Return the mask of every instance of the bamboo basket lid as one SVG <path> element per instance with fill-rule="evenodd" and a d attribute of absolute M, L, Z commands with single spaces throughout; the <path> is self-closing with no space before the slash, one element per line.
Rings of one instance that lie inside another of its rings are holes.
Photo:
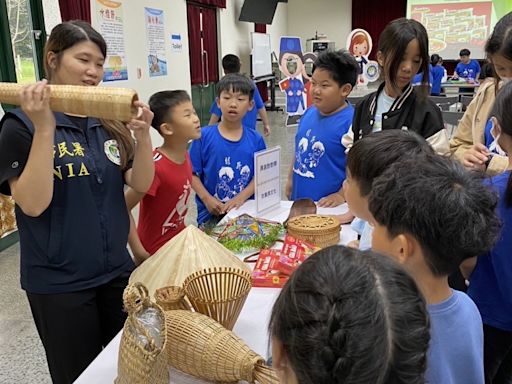
<path fill-rule="evenodd" d="M 340 222 L 333 217 L 329 216 L 315 214 L 296 216 L 287 222 L 287 228 L 290 235 L 311 242 L 320 247 L 324 247 L 337 244 L 340 239 L 340 232 L 341 226 Z"/>
<path fill-rule="evenodd" d="M 194 273 L 210 267 L 231 267 L 248 271 L 248 267 L 229 250 L 194 226 L 187 226 L 185 229 L 165 244 L 147 260 L 134 270 L 130 278 L 130 282 L 142 282 L 148 289 L 152 297 L 158 288 L 170 286 L 177 286 L 181 287 L 188 276 Z"/>
<path fill-rule="evenodd" d="M 111 120 L 117 120 L 126 122 L 137 116 L 138 109 L 132 104 L 138 100 L 138 95 L 134 90 L 125 88 L 61 85 L 50 85 L 51 90 L 50 103 L 51 110 L 55 112 L 60 112 Z M 0 83 L 0 102 L 15 105 L 20 105 L 20 100 L 19 96 L 24 85 L 13 83 Z"/>
<path fill-rule="evenodd" d="M 279 384 L 278 378 L 274 370 L 264 364 L 264 359 L 248 347 L 243 340 L 214 320 L 202 314 L 183 310 L 165 311 L 168 341 L 166 348 L 169 364 L 173 367 L 188 374 L 207 380 L 219 382 L 238 382 L 242 380 L 252 383 L 256 381 L 261 384 Z"/>

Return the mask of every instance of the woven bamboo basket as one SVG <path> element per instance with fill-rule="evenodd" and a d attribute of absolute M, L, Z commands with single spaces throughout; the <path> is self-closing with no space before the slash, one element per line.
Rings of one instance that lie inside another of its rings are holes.
<path fill-rule="evenodd" d="M 249 348 L 241 339 L 214 320 L 204 315 L 189 311 L 177 310 L 165 312 L 168 338 L 169 342 L 166 349 L 170 365 L 183 372 L 207 380 L 221 382 L 237 382 L 242 380 L 252 383 L 256 381 L 261 384 L 278 384 L 279 382 L 274 370 L 264 364 L 264 359 Z"/>
<path fill-rule="evenodd" d="M 137 115 L 138 110 L 133 103 L 138 100 L 137 94 L 133 89 L 106 87 L 80 86 L 64 85 L 50 85 L 51 90 L 50 103 L 50 107 L 52 111 L 81 115 L 111 120 L 117 120 L 127 122 Z M 9 83 L 0 83 L 0 102 L 9 104 L 20 105 L 20 101 L 19 96 L 23 87 L 21 84 Z"/>
<path fill-rule="evenodd" d="M 155 295 L 154 295 L 157 305 L 160 305 L 164 311 L 175 310 L 192 310 L 192 308 L 185 298 L 185 293 L 183 288 L 175 286 L 168 286 L 156 290 Z"/>
<path fill-rule="evenodd" d="M 157 305 L 151 303 L 146 287 L 139 283 L 128 285 L 123 294 L 124 305 L 128 313 L 128 317 L 125 323 L 120 344 L 118 363 L 118 375 L 114 382 L 117 384 L 169 384 L 169 372 L 165 350 L 167 338 L 165 315 L 162 309 Z M 136 315 L 150 308 L 155 309 L 159 315 L 161 323 L 161 330 L 159 333 L 160 340 L 156 340 L 156 337 L 137 319 Z M 141 339 L 141 334 L 144 339 L 144 343 Z"/>
<path fill-rule="evenodd" d="M 341 225 L 338 220 L 330 216 L 326 216 L 314 214 L 310 215 L 306 215 L 298 216 L 288 221 L 287 228 L 289 234 L 295 237 L 312 243 L 322 248 L 332 245 L 338 244 L 340 240 L 340 235 Z"/>
<path fill-rule="evenodd" d="M 230 330 L 232 330 L 244 304 L 252 286 L 250 273 L 244 270 L 228 267 L 215 267 L 202 270 L 195 273 L 186 278 L 184 282 L 184 290 L 187 297 L 196 311 L 214 319 Z"/>
<path fill-rule="evenodd" d="M 12 231 L 16 229 L 16 223 L 14 205 L 15 207 L 14 201 L 11 197 L 7 196 L 0 195 L 0 238 L 5 234 Z"/>

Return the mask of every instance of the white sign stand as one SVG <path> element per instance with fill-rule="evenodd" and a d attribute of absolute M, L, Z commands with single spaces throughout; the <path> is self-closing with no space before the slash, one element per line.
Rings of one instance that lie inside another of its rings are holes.
<path fill-rule="evenodd" d="M 280 205 L 281 197 L 280 168 L 280 152 L 281 148 L 278 146 L 270 149 L 257 152 L 254 155 L 255 173 L 255 193 L 256 209 L 257 213 L 273 208 Z"/>

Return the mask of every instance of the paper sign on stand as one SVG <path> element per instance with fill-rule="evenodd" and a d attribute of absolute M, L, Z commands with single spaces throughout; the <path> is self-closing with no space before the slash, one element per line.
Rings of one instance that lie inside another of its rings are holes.
<path fill-rule="evenodd" d="M 280 152 L 281 148 L 279 146 L 258 152 L 254 153 L 255 172 L 255 196 L 257 213 L 261 212 L 280 205 L 281 197 L 280 168 Z"/>

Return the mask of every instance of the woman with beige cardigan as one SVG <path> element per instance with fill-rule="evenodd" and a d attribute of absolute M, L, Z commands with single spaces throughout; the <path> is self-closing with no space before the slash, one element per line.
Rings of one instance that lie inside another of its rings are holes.
<path fill-rule="evenodd" d="M 503 83 L 512 78 L 512 12 L 510 12 L 497 23 L 495 28 L 485 47 L 486 53 L 492 64 L 497 78 L 495 82 L 488 83 L 482 86 L 468 107 L 460 122 L 457 130 L 450 142 L 450 151 L 452 156 L 463 163 L 467 168 L 484 170 L 491 175 L 503 172 L 508 167 L 508 157 L 490 153 L 489 149 L 485 145 L 485 129 L 488 122 L 490 112 L 494 102 L 496 94 Z"/>

